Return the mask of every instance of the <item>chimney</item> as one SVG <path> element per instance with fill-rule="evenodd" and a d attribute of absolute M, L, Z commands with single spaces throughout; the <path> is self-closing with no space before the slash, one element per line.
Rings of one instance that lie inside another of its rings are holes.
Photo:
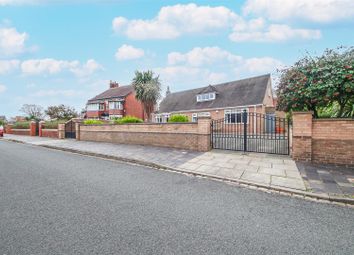
<path fill-rule="evenodd" d="M 171 87 L 167 86 L 166 94 L 166 98 L 170 93 L 171 95 L 170 89 L 170 88 Z"/>
<path fill-rule="evenodd" d="M 113 89 L 111 88 L 115 88 L 119 87 L 119 84 L 117 82 L 110 80 L 110 88 Z"/>

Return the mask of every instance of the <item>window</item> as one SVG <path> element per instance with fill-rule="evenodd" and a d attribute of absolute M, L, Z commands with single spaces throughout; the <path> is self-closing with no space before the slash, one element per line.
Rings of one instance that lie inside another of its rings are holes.
<path fill-rule="evenodd" d="M 112 101 L 110 102 L 109 103 L 109 109 L 116 109 L 121 110 L 123 109 L 123 105 L 122 102 L 118 101 Z"/>
<path fill-rule="evenodd" d="M 230 109 L 232 110 L 225 110 L 225 123 L 230 124 L 240 124 L 245 122 L 248 123 L 248 115 L 245 116 L 245 120 L 244 121 L 243 114 L 244 110 L 246 110 L 247 113 L 248 111 L 248 109 Z"/>
<path fill-rule="evenodd" d="M 98 111 L 99 109 L 99 104 L 97 103 L 93 104 L 88 104 L 87 107 L 87 111 Z"/>
<path fill-rule="evenodd" d="M 198 117 L 197 113 L 193 113 L 192 116 L 192 122 L 197 122 L 198 121 Z"/>
<path fill-rule="evenodd" d="M 99 110 L 102 111 L 104 110 L 104 104 L 99 104 Z"/>
<path fill-rule="evenodd" d="M 155 122 L 158 123 L 162 123 L 162 116 L 160 115 L 156 115 L 155 118 Z"/>
<path fill-rule="evenodd" d="M 208 93 L 197 95 L 197 102 L 208 101 L 214 100 L 216 96 L 215 92 L 210 92 L 212 93 Z"/>

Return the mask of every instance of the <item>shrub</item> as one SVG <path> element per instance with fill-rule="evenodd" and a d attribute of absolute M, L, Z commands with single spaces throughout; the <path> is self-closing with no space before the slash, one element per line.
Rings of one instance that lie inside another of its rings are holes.
<path fill-rule="evenodd" d="M 68 121 L 66 120 L 55 120 L 51 121 L 46 121 L 44 124 L 44 128 L 47 129 L 56 129 L 58 128 L 58 124 L 62 124 Z"/>
<path fill-rule="evenodd" d="M 5 121 L 0 119 L 0 126 L 4 126 L 5 125 Z"/>
<path fill-rule="evenodd" d="M 189 122 L 188 116 L 184 115 L 183 115 L 177 114 L 179 115 L 173 115 L 169 118 L 168 122 L 176 123 L 183 122 Z"/>
<path fill-rule="evenodd" d="M 92 120 L 88 119 L 90 120 L 85 120 L 84 123 L 86 125 L 99 125 L 104 124 L 104 122 L 100 120 Z"/>
<path fill-rule="evenodd" d="M 125 116 L 125 117 L 115 120 L 114 123 L 117 124 L 133 123 L 143 123 L 143 120 L 132 116 Z"/>
<path fill-rule="evenodd" d="M 23 121 L 21 122 L 16 122 L 14 123 L 12 128 L 15 129 L 29 129 L 30 127 L 30 125 L 31 121 Z"/>

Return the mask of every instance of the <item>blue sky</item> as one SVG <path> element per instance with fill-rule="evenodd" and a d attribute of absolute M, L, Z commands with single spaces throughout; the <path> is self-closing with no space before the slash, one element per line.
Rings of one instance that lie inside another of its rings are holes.
<path fill-rule="evenodd" d="M 0 0 L 0 114 L 9 117 L 21 114 L 19 110 L 24 103 L 35 103 L 44 107 L 62 103 L 73 106 L 80 111 L 85 105 L 86 100 L 107 88 L 109 80 L 114 80 L 123 85 L 129 84 L 134 75 L 134 70 L 151 70 L 160 75 L 164 88 L 169 85 L 173 92 L 262 74 L 270 73 L 276 78 L 276 69 L 290 65 L 307 52 L 318 54 L 327 48 L 333 48 L 341 45 L 354 46 L 354 0 L 256 0 L 234 1 L 174 1 L 82 0 L 75 1 L 63 0 Z"/>

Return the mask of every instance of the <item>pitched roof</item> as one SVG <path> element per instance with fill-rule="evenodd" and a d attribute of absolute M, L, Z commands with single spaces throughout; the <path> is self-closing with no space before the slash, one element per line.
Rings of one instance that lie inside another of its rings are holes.
<path fill-rule="evenodd" d="M 270 80 L 270 73 L 265 75 L 239 80 L 220 84 L 211 86 L 211 85 L 201 88 L 172 93 L 166 96 L 160 104 L 159 112 L 163 113 L 192 110 L 215 108 L 233 107 L 240 106 L 253 105 L 262 104 L 264 99 L 267 87 Z M 207 92 L 212 89 L 214 89 L 216 93 L 216 98 L 211 101 L 197 102 L 196 95 Z"/>
<path fill-rule="evenodd" d="M 93 102 L 106 99 L 117 98 L 122 98 L 134 91 L 134 89 L 132 85 L 128 85 L 126 86 L 121 86 L 113 88 L 111 88 L 98 95 L 93 98 L 89 99 L 88 102 Z"/>

